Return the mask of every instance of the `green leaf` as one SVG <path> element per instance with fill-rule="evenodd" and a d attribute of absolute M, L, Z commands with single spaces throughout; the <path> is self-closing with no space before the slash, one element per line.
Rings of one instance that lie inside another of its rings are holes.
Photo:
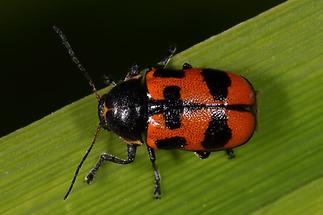
<path fill-rule="evenodd" d="M 323 5 L 321 0 L 293 0 L 285 3 L 227 31 L 211 38 L 175 56 L 171 63 L 171 67 L 180 68 L 185 61 L 196 67 L 206 67 L 232 71 L 247 77 L 253 84 L 258 93 L 258 129 L 249 143 L 235 150 L 237 157 L 229 161 L 222 152 L 213 153 L 207 160 L 198 160 L 191 152 L 177 151 L 157 151 L 157 161 L 162 177 L 162 200 L 154 200 L 152 196 L 153 186 L 153 173 L 144 147 L 140 147 L 135 163 L 124 166 L 109 163 L 100 169 L 94 183 L 90 186 L 84 183 L 82 178 L 95 163 L 100 153 L 106 151 L 123 157 L 126 148 L 122 140 L 113 134 L 104 132 L 100 135 L 94 148 L 84 165 L 68 200 L 63 201 L 63 197 L 68 187 L 76 167 L 90 143 L 97 125 L 97 102 L 93 95 L 71 104 L 44 118 L 28 126 L 0 139 L 0 188 L 1 192 L 0 213 L 5 214 L 57 213 L 90 214 L 163 214 L 259 214 L 320 214 L 323 210 L 323 143 L 323 98 Z"/>

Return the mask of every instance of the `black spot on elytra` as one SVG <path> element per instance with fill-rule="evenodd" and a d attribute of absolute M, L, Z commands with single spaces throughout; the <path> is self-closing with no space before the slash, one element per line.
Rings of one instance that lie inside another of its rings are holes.
<path fill-rule="evenodd" d="M 180 99 L 180 87 L 176 86 L 169 86 L 165 88 L 163 92 L 165 100 L 163 113 L 165 121 L 165 124 L 167 128 L 172 129 L 180 128 L 181 124 L 180 119 L 180 115 L 183 111 L 183 103 Z"/>
<path fill-rule="evenodd" d="M 156 146 L 160 149 L 179 149 L 184 148 L 185 145 L 188 145 L 186 144 L 186 140 L 185 138 L 176 136 L 177 137 L 173 137 L 160 140 L 155 141 Z"/>
<path fill-rule="evenodd" d="M 212 116 L 212 120 L 209 124 L 208 128 L 205 132 L 205 137 L 203 141 L 202 142 L 202 146 L 206 149 L 214 149 L 223 147 L 230 139 L 232 135 L 232 130 L 228 127 L 226 115 L 225 115 L 224 111 L 219 110 L 215 112 Z"/>
<path fill-rule="evenodd" d="M 184 76 L 184 71 L 182 70 L 174 70 L 170 69 L 158 68 L 153 74 L 154 77 L 171 78 L 183 78 Z"/>
<path fill-rule="evenodd" d="M 227 73 L 219 70 L 211 69 L 203 69 L 202 73 L 201 73 L 204 78 L 204 80 L 206 83 L 212 96 L 213 96 L 214 100 L 223 101 L 227 98 L 228 92 L 228 88 L 231 84 L 231 81 Z"/>

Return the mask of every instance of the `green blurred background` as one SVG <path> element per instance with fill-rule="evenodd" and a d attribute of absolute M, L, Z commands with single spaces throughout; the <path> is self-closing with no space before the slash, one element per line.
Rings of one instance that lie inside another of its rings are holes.
<path fill-rule="evenodd" d="M 57 36 L 52 29 L 52 25 L 56 25 L 64 31 L 82 63 L 90 73 L 99 88 L 103 87 L 102 78 L 103 74 L 107 74 L 116 80 L 122 79 L 132 64 L 137 63 L 143 67 L 154 64 L 164 56 L 169 45 L 176 44 L 179 52 L 186 49 L 195 44 L 200 42 L 283 2 L 282 0 L 247 0 L 243 1 L 233 0 L 222 1 L 218 0 L 192 1 L 177 0 L 151 1 L 109 1 L 105 0 L 85 1 L 66 1 L 60 0 L 54 1 L 38 0 L 22 1 L 10 0 L 0 2 L 0 28 L 1 98 L 0 115 L 1 122 L 0 137 L 36 120 L 90 93 L 90 88 L 71 61 Z"/>

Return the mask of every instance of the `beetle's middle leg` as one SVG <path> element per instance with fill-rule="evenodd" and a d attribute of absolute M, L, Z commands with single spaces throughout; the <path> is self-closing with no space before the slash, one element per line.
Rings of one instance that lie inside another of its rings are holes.
<path fill-rule="evenodd" d="M 154 189 L 154 194 L 153 192 L 155 199 L 160 198 L 161 194 L 160 183 L 160 175 L 158 171 L 157 167 L 155 163 L 156 159 L 155 153 L 153 148 L 152 148 L 147 145 L 147 149 L 150 160 L 151 161 L 154 173 L 154 178 L 155 182 Z"/>
<path fill-rule="evenodd" d="M 165 68 L 168 64 L 170 60 L 173 56 L 175 53 L 177 48 L 175 47 L 177 46 L 171 46 L 170 48 L 169 46 L 168 53 L 168 54 L 162 61 L 158 62 L 158 65 L 162 67 L 163 68 Z"/>

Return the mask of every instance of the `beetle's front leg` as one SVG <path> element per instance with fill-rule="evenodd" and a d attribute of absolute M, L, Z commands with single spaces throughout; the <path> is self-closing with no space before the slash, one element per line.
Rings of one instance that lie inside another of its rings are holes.
<path fill-rule="evenodd" d="M 134 77 L 139 75 L 140 73 L 139 66 L 136 64 L 135 64 L 131 66 L 129 70 L 129 71 L 124 79 L 124 81 L 128 80 Z"/>
<path fill-rule="evenodd" d="M 91 169 L 87 176 L 86 175 L 85 180 L 88 184 L 89 183 L 93 180 L 95 175 L 98 170 L 102 165 L 104 162 L 108 161 L 119 164 L 128 164 L 133 162 L 135 158 L 137 145 L 133 144 L 128 144 L 127 147 L 127 152 L 128 156 L 127 159 L 121 159 L 113 155 L 108 154 L 106 153 L 102 153 L 95 167 Z"/>
<path fill-rule="evenodd" d="M 116 85 L 115 81 L 110 78 L 109 76 L 105 75 L 102 76 L 102 77 L 104 85 L 106 86 L 104 87 L 107 87 L 111 85 L 113 86 L 117 86 Z"/>

